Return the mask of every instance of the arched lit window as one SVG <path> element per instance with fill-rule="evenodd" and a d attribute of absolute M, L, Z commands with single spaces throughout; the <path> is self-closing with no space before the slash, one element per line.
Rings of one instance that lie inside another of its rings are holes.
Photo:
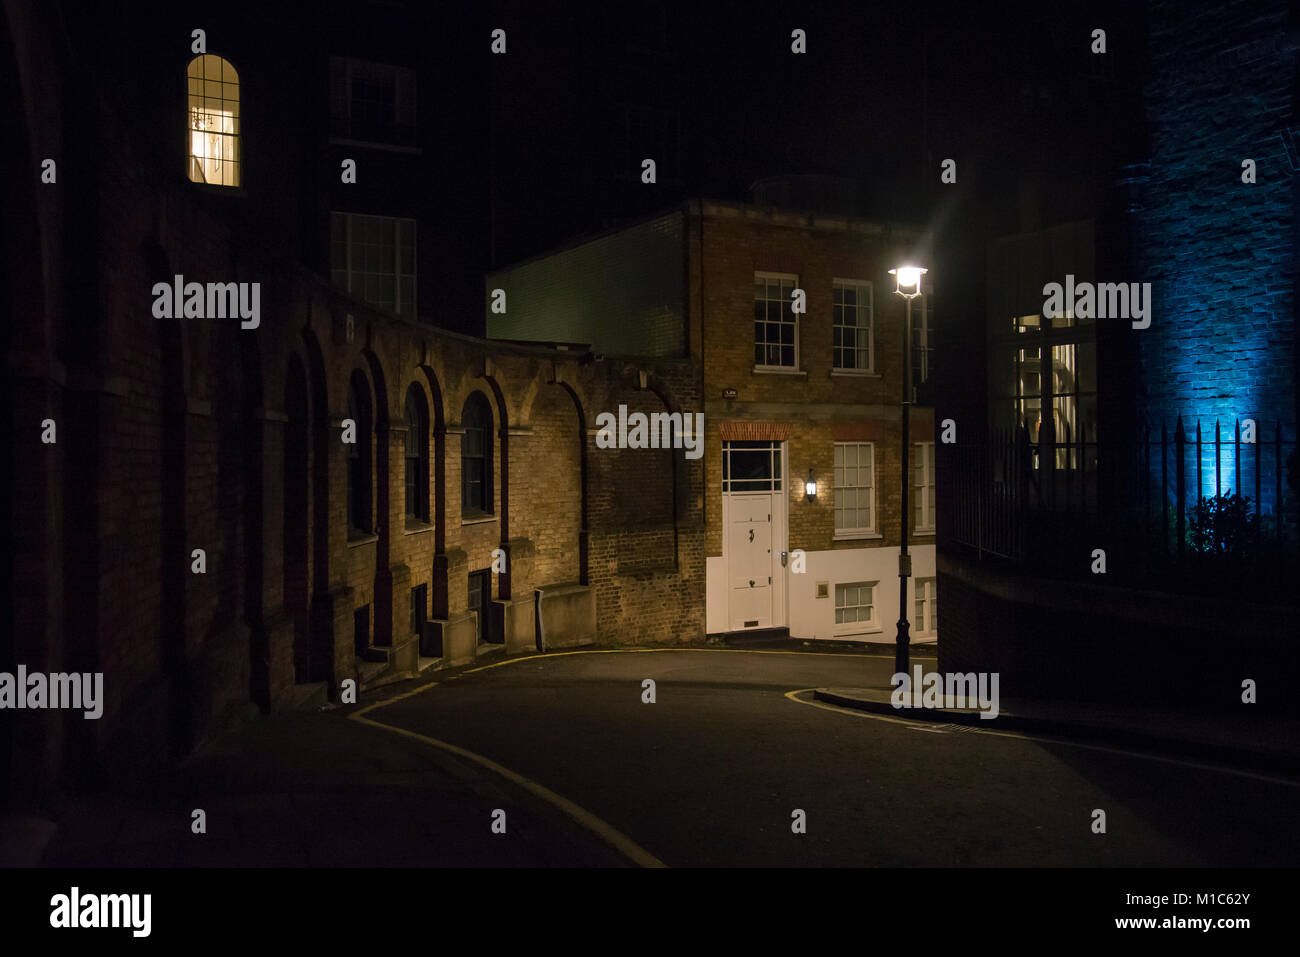
<path fill-rule="evenodd" d="M 187 72 L 188 98 L 188 175 L 192 182 L 236 188 L 241 185 L 241 123 L 238 73 L 230 63 L 219 55 L 203 54 L 190 61 Z"/>
<path fill-rule="evenodd" d="M 493 514 L 493 486 L 492 453 L 493 445 L 491 408 L 482 393 L 474 391 L 466 402 L 462 415 L 463 434 L 461 448 L 462 490 L 462 509 L 464 517 L 477 517 Z"/>
<path fill-rule="evenodd" d="M 348 484 L 347 495 L 349 535 L 368 534 L 372 529 L 371 504 L 371 432 L 372 426 L 368 384 L 360 372 L 354 372 L 350 382 L 348 400 L 348 417 L 355 422 L 355 444 L 345 444 L 348 459 L 347 476 Z"/>
<path fill-rule="evenodd" d="M 405 408 L 406 427 L 405 444 L 405 513 L 408 520 L 419 521 L 429 521 L 429 502 L 428 479 L 429 473 L 428 442 L 429 430 L 427 409 L 424 396 L 418 385 L 412 384 L 407 393 Z"/>

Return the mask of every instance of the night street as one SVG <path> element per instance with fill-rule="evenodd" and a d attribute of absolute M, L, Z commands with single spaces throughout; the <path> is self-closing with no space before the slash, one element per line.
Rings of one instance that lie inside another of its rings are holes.
<path fill-rule="evenodd" d="M 44 863 L 58 865 L 390 865 L 394 864 L 760 866 L 1251 866 L 1289 864 L 1300 846 L 1300 830 L 1293 812 L 1297 785 L 1247 773 L 1199 768 L 1177 759 L 1130 755 L 1083 742 L 1080 746 L 834 709 L 790 692 L 831 685 L 885 686 L 893 663 L 888 655 L 697 650 L 595 651 L 516 659 L 379 690 L 359 708 L 255 719 L 243 735 L 222 742 L 188 767 L 184 782 L 108 809 L 93 803 L 67 810 Z M 188 834 L 190 807 L 209 813 L 208 834 Z M 578 808 L 575 816 L 528 791 L 539 785 Z M 426 737 L 496 763 L 505 773 L 439 747 Z M 507 812 L 506 834 L 491 834 L 491 813 L 499 807 Z M 1094 808 L 1107 811 L 1107 834 L 1089 829 Z M 791 812 L 807 813 L 807 834 L 791 833 Z M 632 845 L 627 853 L 600 836 L 608 827 Z M 642 704 L 642 680 L 656 681 L 656 703 Z M 353 716 L 403 729 L 421 738 L 357 722 Z M 929 669 L 935 659 L 912 656 Z"/>
<path fill-rule="evenodd" d="M 836 684 L 887 685 L 893 657 L 705 651 L 565 655 L 489 666 L 369 713 L 373 718 L 473 751 L 550 788 L 600 818 L 669 866 L 944 866 L 1238 866 L 1291 864 L 1300 846 L 1294 786 L 1100 751 L 882 718 L 790 701 L 789 691 Z M 1095 836 L 1088 827 L 1093 808 L 1107 810 L 1108 834 Z M 791 811 L 807 811 L 808 834 L 791 834 Z M 641 680 L 656 680 L 657 703 L 641 703 Z"/>

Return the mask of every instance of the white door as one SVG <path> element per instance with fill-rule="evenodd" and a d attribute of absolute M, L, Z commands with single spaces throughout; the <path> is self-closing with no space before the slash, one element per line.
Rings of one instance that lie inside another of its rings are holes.
<path fill-rule="evenodd" d="M 730 631 L 785 626 L 785 578 L 780 552 L 786 547 L 784 442 L 728 441 L 723 443 L 723 465 L 722 514 L 724 529 L 723 553 L 727 570 L 727 600 L 726 619 Z"/>
<path fill-rule="evenodd" d="M 772 495 L 767 493 L 729 495 L 729 523 L 728 532 L 729 608 L 731 630 L 772 626 Z"/>

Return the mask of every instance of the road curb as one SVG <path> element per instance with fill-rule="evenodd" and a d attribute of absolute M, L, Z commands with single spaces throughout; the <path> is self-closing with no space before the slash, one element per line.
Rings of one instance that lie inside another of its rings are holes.
<path fill-rule="evenodd" d="M 1237 769 L 1270 772 L 1300 779 L 1300 755 L 1295 755 L 1137 731 L 1092 723 L 1005 712 L 992 719 L 983 719 L 977 710 L 948 710 L 922 707 L 896 708 L 887 701 L 877 701 L 827 689 L 813 689 L 813 699 L 847 708 L 904 719 L 975 727 L 979 729 L 1053 736 L 1222 764 Z"/>

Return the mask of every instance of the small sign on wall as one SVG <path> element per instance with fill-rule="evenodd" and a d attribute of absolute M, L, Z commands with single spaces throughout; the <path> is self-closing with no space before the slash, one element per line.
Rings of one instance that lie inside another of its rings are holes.
<path fill-rule="evenodd" d="M 736 399 L 738 394 L 736 388 L 727 388 L 722 390 L 722 397 L 726 400 L 732 400 Z"/>

